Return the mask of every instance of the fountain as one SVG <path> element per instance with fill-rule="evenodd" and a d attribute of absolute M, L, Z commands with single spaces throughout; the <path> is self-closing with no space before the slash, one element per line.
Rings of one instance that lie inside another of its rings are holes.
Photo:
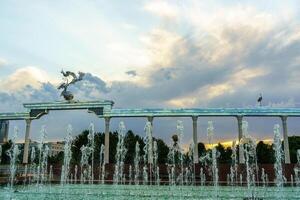
<path fill-rule="evenodd" d="M 72 156 L 71 146 L 72 144 L 72 135 L 71 137 L 72 131 L 72 126 L 70 125 L 68 125 L 67 131 L 67 135 L 64 142 L 64 160 L 63 165 L 64 167 L 61 173 L 61 184 L 66 184 L 68 182 L 70 174 L 70 163 Z"/>
<path fill-rule="evenodd" d="M 282 165 L 283 154 L 281 142 L 280 133 L 279 129 L 280 127 L 277 123 L 274 127 L 274 139 L 273 146 L 275 154 L 275 161 L 274 165 L 275 177 L 275 183 L 277 187 L 282 187 L 283 185 L 284 179 Z"/>
<path fill-rule="evenodd" d="M 238 178 L 237 169 L 238 165 L 237 158 L 237 148 L 236 141 L 233 141 L 232 144 L 232 153 L 231 158 L 232 160 L 230 170 L 230 185 L 233 186 L 233 185 L 238 183 Z"/>
<path fill-rule="evenodd" d="M 17 166 L 16 164 L 18 159 L 18 155 L 20 154 L 19 146 L 16 144 L 16 140 L 18 135 L 18 129 L 16 126 L 14 129 L 14 135 L 11 141 L 12 141 L 12 145 L 10 149 L 6 152 L 10 159 L 10 172 L 9 185 L 11 189 L 13 189 L 15 178 L 17 170 Z"/>
<path fill-rule="evenodd" d="M 121 184 L 123 179 L 124 173 L 123 175 L 124 169 L 124 161 L 127 150 L 125 147 L 124 142 L 124 140 L 126 132 L 126 128 L 124 122 L 121 121 L 119 125 L 118 134 L 118 140 L 116 152 L 116 160 L 114 176 L 113 178 L 114 184 Z"/>
<path fill-rule="evenodd" d="M 134 172 L 135 170 L 134 177 L 134 181 L 135 185 L 139 185 L 140 173 L 140 146 L 138 142 L 136 142 L 135 149 L 134 167 Z"/>
<path fill-rule="evenodd" d="M 0 163 L 1 165 L 2 157 L 2 145 L 0 145 Z"/>
<path fill-rule="evenodd" d="M 31 174 L 33 175 L 29 177 L 29 182 L 31 185 L 33 181 L 37 178 L 36 175 L 36 165 L 35 161 L 36 157 L 35 147 L 33 147 L 31 148 L 30 161 L 30 174 Z"/>
<path fill-rule="evenodd" d="M 248 188 L 247 194 L 248 198 L 256 198 L 256 190 L 255 185 L 256 187 L 256 181 L 255 176 L 257 175 L 258 171 L 256 155 L 256 142 L 248 133 L 248 122 L 243 120 L 242 124 L 243 136 L 241 140 L 240 141 L 240 146 L 242 147 L 244 155 L 246 168 L 246 176 L 247 190 Z"/>
<path fill-rule="evenodd" d="M 157 141 L 152 136 L 152 123 L 146 123 L 145 130 L 145 146 L 142 151 L 138 141 L 135 145 L 134 163 L 125 163 L 126 150 L 124 141 L 126 132 L 124 121 L 119 124 L 114 171 L 104 161 L 105 146 L 101 143 L 99 155 L 99 162 L 94 163 L 95 143 L 94 139 L 95 135 L 94 125 L 90 124 L 87 144 L 80 147 L 81 155 L 80 166 L 71 164 L 72 150 L 72 128 L 69 124 L 64 141 L 64 159 L 61 168 L 60 184 L 55 183 L 57 166 L 48 165 L 49 149 L 45 142 L 47 133 L 44 125 L 42 128 L 37 153 L 35 148 L 31 147 L 29 170 L 24 166 L 25 179 L 20 184 L 14 180 L 18 180 L 18 156 L 20 151 L 16 141 L 18 131 L 16 128 L 12 142 L 12 146 L 8 152 L 10 160 L 10 177 L 8 187 L 0 187 L 0 199 L 67 199 L 139 199 L 143 198 L 150 199 L 276 199 L 297 199 L 300 194 L 299 188 L 300 184 L 299 176 L 300 168 L 300 149 L 297 153 L 298 163 L 295 165 L 291 183 L 287 183 L 283 173 L 282 158 L 283 154 L 278 124 L 274 126 L 274 142 L 275 162 L 274 166 L 275 176 L 274 182 L 277 187 L 270 187 L 271 182 L 265 169 L 261 168 L 259 177 L 256 155 L 256 142 L 248 133 L 248 125 L 247 121 L 242 121 L 243 136 L 238 145 L 243 149 L 243 154 L 245 159 L 244 168 L 239 169 L 237 161 L 237 143 L 233 140 L 232 145 L 231 163 L 225 175 L 225 182 L 220 181 L 224 175 L 219 160 L 219 153 L 214 145 L 214 131 L 213 122 L 208 122 L 207 137 L 210 148 L 205 155 L 199 158 L 202 165 L 196 170 L 194 163 L 194 143 L 190 144 L 187 152 L 184 151 L 182 141 L 184 129 L 182 121 L 177 121 L 176 132 L 172 137 L 172 143 L 169 149 L 168 158 L 166 165 L 167 175 L 160 168 L 159 161 L 159 150 Z M 112 171 L 114 185 L 110 184 L 109 176 Z M 94 170 L 100 171 L 95 181 Z M 295 187 L 282 187 L 290 184 Z M 246 181 L 243 185 L 243 173 Z M 99 184 L 94 184 L 97 180 Z M 226 182 L 229 187 L 225 186 Z"/>
<path fill-rule="evenodd" d="M 89 128 L 88 141 L 88 146 L 91 151 L 91 166 L 88 167 L 91 168 L 90 175 L 91 179 L 90 180 L 93 184 L 94 180 L 94 171 L 93 173 L 94 165 L 94 147 L 95 149 L 94 140 L 95 134 L 94 125 L 95 124 L 91 123 Z"/>
<path fill-rule="evenodd" d="M 299 188 L 300 184 L 300 149 L 298 149 L 297 152 L 297 163 L 295 167 L 294 168 L 294 174 L 296 186 L 298 186 Z"/>
<path fill-rule="evenodd" d="M 104 184 L 105 176 L 105 166 L 104 157 L 105 151 L 105 147 L 102 143 L 101 145 L 99 159 L 99 179 L 100 183 Z"/>

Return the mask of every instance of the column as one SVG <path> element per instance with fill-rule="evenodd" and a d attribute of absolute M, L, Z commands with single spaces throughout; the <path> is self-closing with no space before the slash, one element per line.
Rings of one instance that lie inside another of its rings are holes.
<path fill-rule="evenodd" d="M 194 163 L 199 163 L 198 150 L 198 146 L 197 131 L 197 124 L 198 116 L 192 116 L 193 126 L 193 135 L 194 151 Z"/>
<path fill-rule="evenodd" d="M 26 122 L 26 126 L 25 141 L 24 147 L 23 160 L 23 164 L 27 164 L 28 162 L 29 144 L 30 146 L 30 131 L 31 121 L 30 119 L 26 119 L 25 122 Z"/>
<path fill-rule="evenodd" d="M 243 136 L 242 124 L 243 116 L 237 116 L 238 124 L 238 132 L 239 148 L 239 163 L 241 164 L 245 162 L 244 159 L 244 153 L 243 148 L 240 144 L 240 142 Z"/>
<path fill-rule="evenodd" d="M 9 126 L 9 121 L 7 120 L 0 120 L 0 144 L 3 143 L 4 143 L 8 142 L 8 138 Z"/>
<path fill-rule="evenodd" d="M 148 116 L 147 118 L 148 122 L 152 123 L 151 124 L 151 138 L 153 138 L 153 116 Z M 149 154 L 148 157 L 148 162 L 149 164 L 153 164 L 153 151 L 149 151 L 148 154 Z M 151 142 L 150 145 L 152 145 L 152 147 L 150 149 L 154 150 L 153 149 L 153 142 Z M 153 139 L 151 140 L 153 141 Z"/>
<path fill-rule="evenodd" d="M 110 127 L 109 129 L 110 123 L 110 117 L 106 117 L 104 118 L 105 120 L 105 148 L 104 157 L 104 161 L 106 164 L 109 163 L 109 135 Z"/>
<path fill-rule="evenodd" d="M 148 116 L 147 119 L 147 121 L 151 123 L 151 124 L 153 128 L 153 121 L 154 117 L 152 116 Z"/>
<path fill-rule="evenodd" d="M 290 160 L 289 146 L 288 135 L 287 120 L 287 116 L 281 116 L 282 124 L 283 132 L 284 144 L 284 148 L 285 162 L 286 164 L 290 164 L 291 163 Z"/>

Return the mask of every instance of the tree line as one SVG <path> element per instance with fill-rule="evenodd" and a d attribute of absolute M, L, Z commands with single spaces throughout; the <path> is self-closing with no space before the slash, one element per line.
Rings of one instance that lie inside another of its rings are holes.
<path fill-rule="evenodd" d="M 125 136 L 124 142 L 127 152 L 125 158 L 125 164 L 133 164 L 135 155 L 135 148 L 136 142 L 139 142 L 141 151 L 140 152 L 140 156 L 144 155 L 143 147 L 145 146 L 144 139 L 140 136 L 136 134 L 129 130 Z M 259 141 L 256 147 L 257 162 L 261 164 L 270 164 L 274 163 L 274 154 L 273 145 Z M 81 154 L 80 148 L 88 143 L 88 137 L 89 131 L 85 130 L 74 138 L 72 144 L 72 155 L 71 164 L 80 164 Z M 168 161 L 169 146 L 161 139 L 157 138 L 152 138 L 157 142 L 158 150 L 158 164 L 166 164 Z M 225 147 L 220 143 L 215 147 L 219 153 L 218 162 L 228 164 L 232 163 L 232 147 Z M 297 162 L 297 149 L 300 149 L 300 136 L 290 136 L 289 139 L 289 147 L 291 160 L 292 164 Z M 115 163 L 116 148 L 118 141 L 118 132 L 110 132 L 109 157 L 109 163 Z M 100 162 L 100 149 L 105 140 L 105 133 L 96 133 L 94 140 L 95 144 L 94 155 L 94 162 L 96 163 Z M 2 145 L 2 164 L 9 164 L 9 158 L 5 152 L 11 147 L 11 141 L 9 141 Z M 64 156 L 62 151 L 60 153 L 54 156 L 50 156 L 48 162 L 51 164 L 62 164 Z M 204 143 L 198 142 L 198 153 L 199 157 L 203 156 L 211 150 L 205 147 Z M 20 145 L 21 152 L 18 159 L 20 164 L 22 160 L 23 150 L 23 145 Z M 188 158 L 188 153 L 185 153 L 184 158 L 186 161 Z M 38 155 L 38 151 L 36 148 L 36 152 Z M 238 150 L 237 155 L 238 157 Z"/>

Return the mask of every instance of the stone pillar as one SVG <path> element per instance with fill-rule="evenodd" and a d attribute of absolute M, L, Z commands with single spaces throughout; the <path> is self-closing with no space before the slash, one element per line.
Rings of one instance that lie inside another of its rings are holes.
<path fill-rule="evenodd" d="M 238 124 L 238 132 L 239 148 L 239 163 L 241 164 L 245 162 L 244 159 L 244 153 L 243 148 L 240 144 L 241 140 L 243 136 L 243 132 L 242 127 L 243 116 L 237 116 Z"/>
<path fill-rule="evenodd" d="M 0 144 L 3 143 L 4 143 L 8 142 L 8 138 L 9 126 L 9 121 L 7 120 L 0 120 Z"/>
<path fill-rule="evenodd" d="M 197 132 L 197 124 L 198 116 L 192 116 L 193 126 L 193 135 L 194 151 L 194 163 L 199 163 L 198 150 L 198 142 L 197 135 L 198 137 Z"/>
<path fill-rule="evenodd" d="M 153 121 L 154 117 L 152 116 L 148 116 L 147 119 L 147 121 L 151 123 L 151 124 L 153 128 Z"/>
<path fill-rule="evenodd" d="M 30 145 L 30 132 L 31 120 L 29 119 L 27 119 L 25 120 L 26 124 L 25 140 L 24 148 L 23 159 L 23 164 L 27 164 L 28 162 L 29 147 Z"/>
<path fill-rule="evenodd" d="M 109 136 L 110 126 L 109 128 L 110 124 L 110 117 L 106 117 L 104 118 L 105 120 L 105 147 L 104 158 L 104 162 L 105 164 L 109 163 Z"/>
<path fill-rule="evenodd" d="M 286 164 L 290 164 L 291 163 L 290 160 L 289 146 L 288 135 L 287 120 L 287 116 L 281 116 L 282 124 L 283 132 L 284 144 L 284 148 L 285 162 Z"/>
<path fill-rule="evenodd" d="M 152 143 L 149 145 L 152 145 L 151 149 L 153 150 L 153 116 L 148 116 L 147 118 L 148 122 L 152 123 L 151 124 L 151 128 L 152 132 L 151 133 Z M 153 164 L 153 151 L 148 152 L 149 156 L 148 154 L 148 162 L 149 164 Z"/>

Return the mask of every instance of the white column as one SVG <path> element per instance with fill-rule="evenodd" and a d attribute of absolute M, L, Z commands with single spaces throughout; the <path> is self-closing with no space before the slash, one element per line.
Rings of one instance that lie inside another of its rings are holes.
<path fill-rule="evenodd" d="M 30 146 L 30 131 L 31 121 L 30 119 L 26 119 L 25 122 L 26 122 L 26 126 L 25 141 L 24 147 L 23 160 L 23 164 L 27 164 L 28 162 L 29 144 Z"/>
<path fill-rule="evenodd" d="M 110 127 L 109 129 L 110 123 L 110 117 L 106 117 L 104 118 L 105 120 L 105 148 L 104 157 L 104 161 L 106 164 L 109 163 L 109 135 Z"/>
<path fill-rule="evenodd" d="M 243 148 L 240 143 L 243 136 L 242 125 L 243 116 L 237 116 L 238 124 L 238 132 L 239 148 L 239 163 L 241 164 L 245 162 L 244 159 L 244 153 Z"/>
<path fill-rule="evenodd" d="M 194 151 L 194 163 L 199 163 L 198 150 L 198 146 L 197 131 L 197 124 L 198 116 L 192 116 L 193 126 L 193 135 Z"/>
<path fill-rule="evenodd" d="M 288 135 L 287 120 L 287 116 L 281 116 L 282 124 L 283 132 L 284 144 L 284 148 L 285 162 L 286 164 L 290 164 L 291 163 L 290 160 L 289 146 Z"/>

